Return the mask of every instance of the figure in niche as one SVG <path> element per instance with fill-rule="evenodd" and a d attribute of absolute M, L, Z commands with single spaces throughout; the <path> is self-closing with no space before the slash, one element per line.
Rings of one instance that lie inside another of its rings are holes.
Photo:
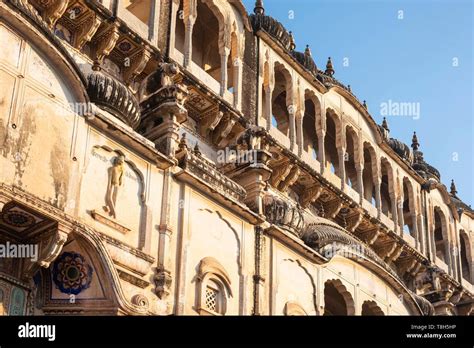
<path fill-rule="evenodd" d="M 114 164 L 109 170 L 109 179 L 106 196 L 106 204 L 103 208 L 111 217 L 116 218 L 116 209 L 117 195 L 120 187 L 122 186 L 125 169 L 125 156 L 119 156 L 115 158 Z"/>

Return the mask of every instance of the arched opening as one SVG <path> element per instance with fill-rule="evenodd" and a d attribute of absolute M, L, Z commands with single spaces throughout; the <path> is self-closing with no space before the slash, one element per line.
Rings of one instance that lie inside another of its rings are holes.
<path fill-rule="evenodd" d="M 350 293 L 346 289 L 340 280 L 329 280 L 325 282 L 324 295 L 324 316 L 341 316 L 354 315 L 354 302 Z"/>
<path fill-rule="evenodd" d="M 446 264 L 448 260 L 447 255 L 448 255 L 447 250 L 448 241 L 447 234 L 447 228 L 444 214 L 439 207 L 434 207 L 434 234 L 435 244 L 436 256 Z"/>
<path fill-rule="evenodd" d="M 377 305 L 375 301 L 365 301 L 362 306 L 362 310 L 361 315 L 364 316 L 383 316 L 385 315 L 381 308 Z"/>
<path fill-rule="evenodd" d="M 380 189 L 381 193 L 381 208 L 383 213 L 390 218 L 392 218 L 392 209 L 391 192 L 393 192 L 393 178 L 392 169 L 388 161 L 384 157 L 381 161 L 381 185 Z"/>
<path fill-rule="evenodd" d="M 376 205 L 376 190 L 374 182 L 376 175 L 375 169 L 376 163 L 376 157 L 374 149 L 367 143 L 364 143 L 363 149 L 364 163 L 363 175 L 364 191 L 364 198 L 368 201 L 374 206 Z"/>
<path fill-rule="evenodd" d="M 403 202 L 402 206 L 403 214 L 403 231 L 408 234 L 414 237 L 414 224 L 413 217 L 414 211 L 413 190 L 412 186 L 408 178 L 403 178 Z"/>
<path fill-rule="evenodd" d="M 310 97 L 305 100 L 305 114 L 303 120 L 303 150 L 307 152 L 312 159 L 318 159 L 318 138 L 316 130 L 317 114 L 319 109 L 319 105 L 316 105 L 314 99 Z"/>
<path fill-rule="evenodd" d="M 198 1 L 197 8 L 197 18 L 193 29 L 192 40 L 193 45 L 192 52 L 192 61 L 205 71 L 217 81 L 221 82 L 221 62 L 219 46 L 219 37 L 220 29 L 218 20 L 215 15 L 209 7 L 201 1 Z"/>
<path fill-rule="evenodd" d="M 179 8 L 176 14 L 176 19 L 175 34 L 174 32 L 175 38 L 175 49 L 179 51 L 184 54 L 185 50 L 185 28 L 184 19 L 183 12 L 184 14 L 183 7 L 183 1 L 181 1 L 179 7 Z"/>
<path fill-rule="evenodd" d="M 468 237 L 464 230 L 461 230 L 460 235 L 460 251 L 461 263 L 462 275 L 465 280 L 469 282 L 472 282 L 471 274 L 470 255 L 471 255 L 470 248 L 469 238 Z"/>
<path fill-rule="evenodd" d="M 326 168 L 330 169 L 332 173 L 339 175 L 339 163 L 337 146 L 338 122 L 335 115 L 330 111 L 328 110 L 327 114 L 326 123 L 326 132 L 324 141 L 325 145 L 325 150 Z"/>
<path fill-rule="evenodd" d="M 353 128 L 348 126 L 346 129 L 346 151 L 344 160 L 346 176 L 346 182 L 350 187 L 354 189 L 358 189 L 358 180 L 356 166 L 357 153 L 358 139 L 357 135 Z"/>
<path fill-rule="evenodd" d="M 279 63 L 275 63 L 275 84 L 272 95 L 272 125 L 285 135 L 289 137 L 289 125 L 290 119 L 287 105 L 287 101 L 288 95 L 291 91 L 291 77 L 288 71 Z"/>
<path fill-rule="evenodd" d="M 227 90 L 233 94 L 236 87 L 238 67 L 239 62 L 238 61 L 238 43 L 237 36 L 234 31 L 231 35 L 231 50 L 229 58 L 227 64 L 227 74 L 228 78 L 227 85 Z"/>

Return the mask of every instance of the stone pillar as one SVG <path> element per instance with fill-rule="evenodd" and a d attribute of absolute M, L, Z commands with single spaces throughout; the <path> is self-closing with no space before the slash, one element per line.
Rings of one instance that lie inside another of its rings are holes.
<path fill-rule="evenodd" d="M 241 102 L 242 80 L 242 76 L 243 68 L 242 59 L 240 58 L 235 58 L 232 63 L 233 65 L 233 71 L 234 93 L 234 106 L 237 110 L 241 110 Z"/>
<path fill-rule="evenodd" d="M 344 190 L 344 188 L 346 184 L 346 173 L 345 166 L 346 148 L 344 147 L 340 148 L 338 148 L 339 166 L 339 172 L 338 174 L 341 179 L 341 190 Z"/>
<path fill-rule="evenodd" d="M 272 89 L 270 85 L 269 85 L 265 87 L 265 98 L 266 96 L 265 103 L 266 101 L 265 110 L 265 118 L 267 123 L 266 127 L 267 131 L 269 131 L 272 125 Z"/>
<path fill-rule="evenodd" d="M 185 43 L 184 62 L 183 64 L 185 68 L 188 68 L 192 59 L 192 48 L 193 44 L 192 40 L 193 28 L 196 21 L 196 17 L 192 16 L 190 16 L 186 19 L 185 26 Z"/>
<path fill-rule="evenodd" d="M 289 127 L 290 147 L 290 151 L 294 151 L 296 136 L 295 138 L 296 119 L 295 121 L 296 113 L 296 107 L 293 105 L 289 105 L 287 109 L 288 109 L 289 117 Z"/>
<path fill-rule="evenodd" d="M 297 136 L 298 154 L 300 156 L 302 156 L 304 139 L 302 138 L 304 137 L 303 132 L 303 122 L 304 112 L 303 110 L 299 110 L 297 114 L 296 121 L 296 134 L 297 132 L 296 138 Z"/>
<path fill-rule="evenodd" d="M 399 228 L 398 223 L 398 211 L 397 207 L 398 207 L 396 194 L 394 192 L 390 192 L 390 196 L 392 211 L 392 220 L 394 223 L 394 230 L 395 234 L 397 232 Z"/>
<path fill-rule="evenodd" d="M 326 162 L 325 155 L 325 144 L 324 146 L 325 138 L 325 131 L 322 130 L 318 132 L 318 159 L 320 162 L 320 166 L 321 166 L 320 170 L 321 174 L 324 174 L 326 165 L 325 162 Z"/>
<path fill-rule="evenodd" d="M 364 166 L 360 163 L 356 163 L 355 166 L 356 166 L 357 178 L 357 184 L 358 192 L 360 196 L 360 202 L 361 206 L 364 199 L 364 189 L 363 174 Z"/>
<path fill-rule="evenodd" d="M 221 83 L 220 93 L 221 97 L 224 97 L 225 91 L 227 90 L 228 86 L 228 73 L 227 68 L 230 51 L 230 49 L 226 47 L 222 47 L 220 51 L 221 63 L 221 78 L 220 85 Z"/>
<path fill-rule="evenodd" d="M 378 217 L 379 219 L 381 216 L 382 211 L 381 196 L 381 180 L 380 175 L 377 174 L 375 180 L 374 178 L 375 194 L 376 205 Z"/>
<path fill-rule="evenodd" d="M 400 236 L 403 236 L 404 230 L 404 222 L 403 209 L 403 205 L 404 197 L 402 193 L 399 198 L 399 201 L 397 205 L 399 213 L 399 220 L 400 232 Z"/>

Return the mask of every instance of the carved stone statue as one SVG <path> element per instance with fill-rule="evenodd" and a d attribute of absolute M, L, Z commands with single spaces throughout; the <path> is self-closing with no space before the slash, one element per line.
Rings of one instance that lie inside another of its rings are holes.
<path fill-rule="evenodd" d="M 111 217 L 116 218 L 116 205 L 118 190 L 122 186 L 123 182 L 123 178 L 125 170 L 125 156 L 119 156 L 115 158 L 114 164 L 109 170 L 109 180 L 106 195 L 106 204 L 103 208 Z"/>

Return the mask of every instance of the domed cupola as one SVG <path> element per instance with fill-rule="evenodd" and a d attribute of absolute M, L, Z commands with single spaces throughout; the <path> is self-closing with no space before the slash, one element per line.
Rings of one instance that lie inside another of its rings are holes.
<path fill-rule="evenodd" d="M 435 168 L 427 163 L 424 159 L 423 152 L 419 151 L 420 144 L 419 143 L 416 133 L 415 131 L 412 140 L 413 158 L 413 162 L 412 166 L 414 170 L 418 172 L 423 178 L 428 179 L 434 179 L 440 183 L 440 172 Z"/>
<path fill-rule="evenodd" d="M 139 104 L 138 101 L 128 87 L 105 72 L 101 71 L 100 65 L 95 64 L 92 71 L 87 76 L 87 92 L 92 103 L 94 103 L 99 107 L 109 112 L 134 129 L 139 125 L 141 117 Z"/>
<path fill-rule="evenodd" d="M 307 45 L 304 53 L 293 50 L 291 53 L 294 58 L 303 66 L 310 72 L 315 76 L 318 74 L 318 70 L 313 58 L 312 57 L 311 51 L 309 47 L 309 45 Z"/>
<path fill-rule="evenodd" d="M 257 0 L 255 5 L 254 12 L 255 13 L 250 16 L 250 20 L 254 31 L 256 32 L 262 30 L 264 31 L 272 37 L 286 49 L 286 50 L 291 51 L 294 49 L 294 42 L 291 35 L 280 22 L 273 18 L 269 16 L 265 15 L 265 11 L 263 3 L 263 0 Z"/>

